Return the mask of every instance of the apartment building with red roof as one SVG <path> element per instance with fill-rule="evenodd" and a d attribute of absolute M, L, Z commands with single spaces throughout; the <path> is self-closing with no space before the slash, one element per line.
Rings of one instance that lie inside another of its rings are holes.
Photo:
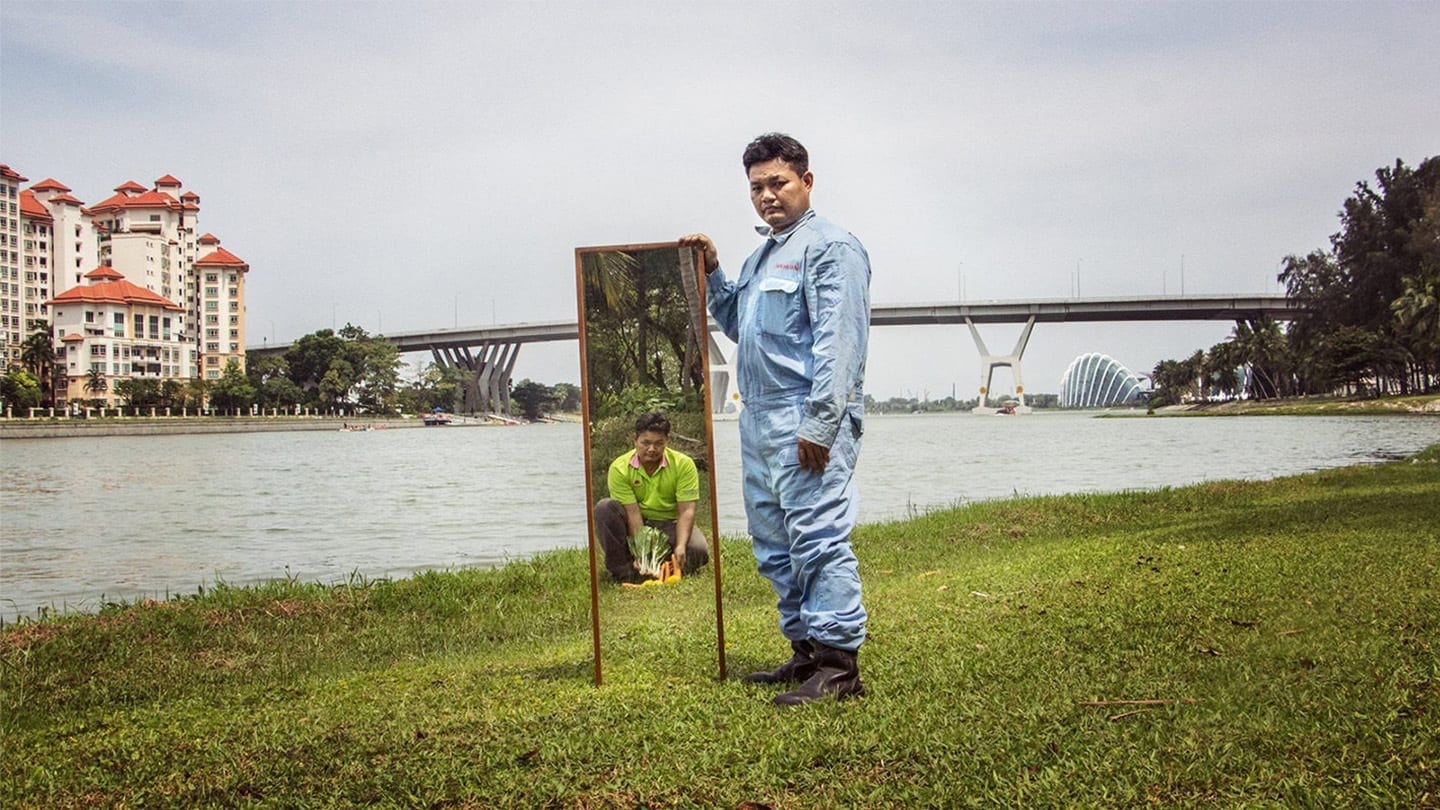
<path fill-rule="evenodd" d="M 191 335 L 187 334 L 185 310 L 180 305 L 132 282 L 110 266 L 103 265 L 83 275 L 87 283 L 72 287 L 47 301 L 52 318 L 57 371 L 56 407 L 65 408 L 70 401 L 101 399 L 110 404 L 117 404 L 113 383 L 120 379 L 150 379 L 186 383 L 195 376 L 194 361 L 197 353 Z M 105 387 L 98 391 L 91 385 L 92 373 L 97 371 L 106 381 Z"/>
<path fill-rule="evenodd" d="M 200 283 L 199 296 L 200 307 L 198 314 L 200 354 L 205 379 L 215 379 L 232 358 L 245 368 L 245 280 L 249 270 L 249 264 L 220 245 L 220 240 L 209 233 L 199 239 L 202 256 L 194 262 L 195 274 Z"/>
<path fill-rule="evenodd" d="M 245 282 L 249 264 L 199 230 L 200 197 L 168 173 L 148 188 L 132 180 L 121 184 L 99 202 L 88 206 L 63 183 L 50 177 L 22 190 L 28 179 L 0 163 L 0 366 L 20 363 L 22 341 L 38 327 L 49 323 L 57 352 L 65 354 L 61 370 L 69 377 L 99 369 L 109 378 L 187 375 L 215 381 L 232 358 L 244 368 Z M 144 330 L 128 319 L 122 335 L 113 320 L 125 306 L 143 308 Z M 120 282 L 130 285 L 122 301 L 96 298 L 98 286 L 113 298 Z M 74 392 L 74 379 L 56 386 L 57 398 Z M 68 307 L 64 325 L 52 308 L 59 302 Z M 175 358 L 177 339 L 189 348 L 186 358 Z M 87 310 L 90 318 L 106 318 L 103 329 L 84 319 Z M 161 315 L 150 296 L 170 304 Z M 159 333 L 158 343 L 135 344 L 137 332 L 146 342 Z M 158 329 L 150 329 L 152 314 Z M 136 289 L 150 295 L 136 297 Z"/>

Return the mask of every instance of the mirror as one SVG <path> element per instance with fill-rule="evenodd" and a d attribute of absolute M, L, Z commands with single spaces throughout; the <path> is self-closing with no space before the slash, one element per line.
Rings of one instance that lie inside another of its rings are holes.
<path fill-rule="evenodd" d="M 677 599 L 695 600 L 697 583 L 708 579 L 714 590 L 715 640 L 719 679 L 726 678 L 720 565 L 713 465 L 714 454 L 708 360 L 708 326 L 699 253 L 674 243 L 645 244 L 576 248 L 578 327 L 581 361 L 595 684 L 602 685 L 602 605 L 621 599 L 649 600 L 661 613 Z M 687 524 L 692 525 L 689 542 L 675 543 Z M 683 554 L 678 581 L 672 569 Z"/>

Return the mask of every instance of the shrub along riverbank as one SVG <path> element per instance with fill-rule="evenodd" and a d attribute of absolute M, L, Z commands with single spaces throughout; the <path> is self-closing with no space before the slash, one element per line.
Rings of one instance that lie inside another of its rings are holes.
<path fill-rule="evenodd" d="M 979 806 L 1256 805 L 1429 807 L 1440 798 L 1440 449 L 1433 447 L 1413 460 L 1263 482 L 1225 482 L 1165 491 L 1006 500 L 863 528 L 857 539 L 873 633 L 860 658 L 871 694 L 857 701 L 781 710 L 768 703 L 774 689 L 741 685 L 738 675 L 782 658 L 771 598 L 740 540 L 724 544 L 731 681 L 715 681 L 711 584 L 699 576 L 669 587 L 605 591 L 606 686 L 592 688 L 585 556 L 578 552 L 551 553 L 497 570 L 423 574 L 407 580 L 324 587 L 290 582 L 8 626 L 0 634 L 1 805 L 8 807 L 252 805 L 295 806 Z"/>
<path fill-rule="evenodd" d="M 1259 400 L 1235 400 L 1223 402 L 1168 406 L 1156 412 L 1165 415 L 1208 416 L 1259 415 L 1293 416 L 1386 415 L 1415 415 L 1440 416 L 1440 393 L 1375 398 L 1335 397 L 1324 396 L 1279 398 Z"/>

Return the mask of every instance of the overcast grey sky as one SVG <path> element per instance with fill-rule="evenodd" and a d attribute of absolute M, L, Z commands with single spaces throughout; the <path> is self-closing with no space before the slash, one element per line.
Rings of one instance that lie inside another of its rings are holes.
<path fill-rule="evenodd" d="M 1440 153 L 1440 4 L 1434 3 L 353 3 L 70 3 L 6 0 L 0 7 L 0 159 L 34 182 L 54 176 L 91 205 L 122 183 L 174 175 L 202 197 L 201 225 L 247 262 L 250 341 L 290 339 L 346 320 L 384 331 L 574 318 L 574 246 L 669 240 L 698 229 L 710 233 L 732 273 L 757 243 L 739 153 L 756 133 L 781 129 L 810 147 L 816 210 L 855 232 L 871 252 L 875 303 L 1052 297 L 1089 296 L 1178 293 L 1183 257 L 1186 293 L 1273 292 L 1280 258 L 1326 245 L 1342 200 L 1379 166 Z M 1079 352 L 1105 351 L 1138 371 L 1224 339 L 1231 324 L 1037 326 L 1025 359 L 1026 390 L 1056 393 L 1063 368 Z M 976 353 L 964 328 L 888 327 L 873 331 L 868 390 L 875 396 L 973 394 L 979 380 Z M 544 382 L 579 381 L 574 343 L 526 347 L 515 374 Z M 1007 351 L 1019 328 L 992 327 L 984 333 L 992 350 Z"/>

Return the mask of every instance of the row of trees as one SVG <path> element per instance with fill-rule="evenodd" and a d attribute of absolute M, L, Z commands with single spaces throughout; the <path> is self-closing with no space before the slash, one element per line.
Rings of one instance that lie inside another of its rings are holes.
<path fill-rule="evenodd" d="M 581 408 L 581 390 L 578 386 L 568 383 L 558 383 L 553 386 L 549 386 L 523 378 L 520 382 L 512 385 L 511 396 L 512 407 L 527 419 L 533 421 L 546 414 L 579 412 Z"/>
<path fill-rule="evenodd" d="M 66 385 L 67 379 L 55 363 L 55 349 L 49 323 L 40 321 L 23 342 L 19 365 L 11 365 L 0 379 L 0 399 L 8 409 L 23 414 L 32 408 L 53 407 L 57 389 Z M 104 372 L 96 367 L 88 371 L 82 387 L 85 392 L 93 395 L 92 404 L 104 405 L 103 395 L 110 389 L 109 381 Z M 165 398 L 174 400 L 179 404 L 189 401 L 197 403 L 203 399 L 203 389 L 168 380 L 175 388 L 165 388 Z M 115 392 L 123 396 L 122 391 L 140 390 L 129 385 L 143 381 L 122 380 L 116 383 Z M 144 381 L 158 387 L 158 381 Z"/>
<path fill-rule="evenodd" d="M 447 365 L 425 364 L 413 380 L 401 381 L 402 362 L 394 344 L 349 323 L 337 332 L 325 329 L 300 338 L 284 355 L 253 357 L 243 372 L 238 362 L 231 359 L 217 380 L 191 380 L 127 378 L 111 381 L 99 369 L 89 371 L 83 387 L 99 405 L 107 393 L 128 406 L 143 409 L 199 409 L 208 405 L 223 412 L 240 412 L 255 407 L 293 412 L 297 407 L 319 411 L 382 414 L 430 412 L 435 409 L 457 410 L 463 401 L 464 371 Z M 42 325 L 26 340 L 20 364 L 9 367 L 0 379 L 0 401 L 22 415 L 30 409 L 53 406 L 56 383 L 54 350 L 48 325 Z M 530 420 L 547 413 L 579 411 L 580 387 L 567 383 L 548 386 L 526 379 L 512 387 L 512 404 Z"/>
<path fill-rule="evenodd" d="M 404 365 L 394 344 L 380 336 L 372 336 L 360 327 L 348 324 L 338 332 L 324 329 L 298 339 L 284 355 L 253 358 L 247 371 L 226 391 L 240 407 L 254 404 L 266 409 L 292 410 L 297 406 L 323 411 L 363 412 L 378 415 L 458 410 L 464 398 L 465 371 L 452 366 L 425 364 L 413 380 L 402 380 L 400 374 Z M 579 410 L 580 388 L 564 382 L 550 387 L 525 378 L 512 386 L 511 402 L 525 417 L 533 420 L 547 413 Z M 217 397 L 231 375 L 225 374 L 211 393 Z"/>
<path fill-rule="evenodd" d="M 348 324 L 338 331 L 323 329 L 298 339 L 283 356 L 258 356 L 249 362 L 243 386 L 237 382 L 230 394 L 265 409 L 293 410 L 296 406 L 324 411 L 360 411 L 378 414 L 393 414 L 415 403 L 402 401 L 400 371 L 403 364 L 396 347 L 385 338 L 371 336 L 361 327 Z M 452 388 L 452 394 L 460 389 L 458 380 Z"/>
<path fill-rule="evenodd" d="M 1330 393 L 1377 396 L 1433 391 L 1440 387 L 1440 157 L 1429 157 L 1413 170 L 1401 161 L 1376 171 L 1374 187 L 1362 180 L 1341 207 L 1341 230 L 1331 237 L 1331 249 L 1284 257 L 1280 277 L 1289 298 L 1303 311 L 1287 330 L 1270 321 L 1238 324 L 1229 339 L 1181 360 L 1164 360 L 1155 367 L 1152 377 L 1159 400 L 1172 403 L 1196 398 L 1247 396 L 1258 398 Z"/>
<path fill-rule="evenodd" d="M 865 409 L 867 414 L 893 414 L 967 412 L 978 406 L 979 397 L 962 400 L 949 396 L 938 399 L 908 397 L 894 397 L 884 400 L 878 400 L 867 394 L 865 398 Z M 1026 393 L 1026 404 L 1035 409 L 1059 408 L 1059 399 L 1057 394 L 1032 394 Z M 1006 394 L 1000 400 L 1015 399 Z"/>

